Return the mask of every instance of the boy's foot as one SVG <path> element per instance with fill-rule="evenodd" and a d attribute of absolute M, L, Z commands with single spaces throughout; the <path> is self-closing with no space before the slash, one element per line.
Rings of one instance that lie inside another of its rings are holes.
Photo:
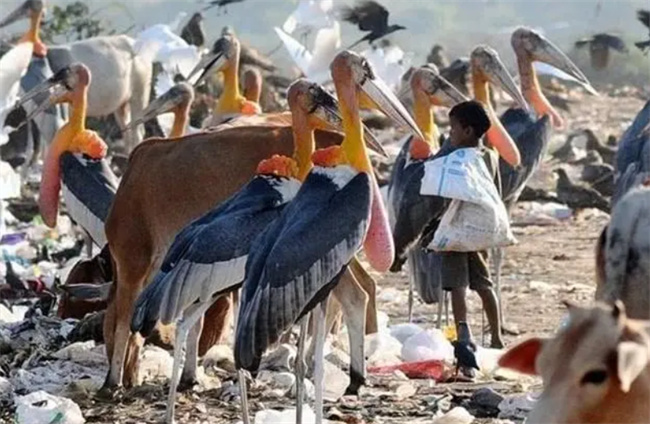
<path fill-rule="evenodd" d="M 460 367 L 460 372 L 463 376 L 467 378 L 472 379 L 476 378 L 476 373 L 474 369 L 473 368 L 465 367 Z"/>
<path fill-rule="evenodd" d="M 495 349 L 503 349 L 505 346 L 503 342 L 500 338 L 495 338 L 493 337 L 490 344 L 490 348 Z"/>

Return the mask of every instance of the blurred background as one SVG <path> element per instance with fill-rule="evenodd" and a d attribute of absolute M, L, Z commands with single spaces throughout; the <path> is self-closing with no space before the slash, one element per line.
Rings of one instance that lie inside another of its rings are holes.
<path fill-rule="evenodd" d="M 407 30 L 398 32 L 388 37 L 392 42 L 414 55 L 413 64 L 423 63 L 433 44 L 442 44 L 450 57 L 466 56 L 472 47 L 480 43 L 488 43 L 497 49 L 509 66 L 514 66 L 514 54 L 509 45 L 511 32 L 518 25 L 526 25 L 541 31 L 568 53 L 596 86 L 607 84 L 625 84 L 647 87 L 650 83 L 650 58 L 634 46 L 634 42 L 647 38 L 647 30 L 636 21 L 636 10 L 650 6 L 647 0 L 385 0 L 380 2 L 390 11 L 390 21 L 406 26 Z M 87 0 L 82 2 L 70 0 L 49 1 L 44 32 L 50 36 L 50 42 L 64 42 L 95 35 L 115 33 L 137 34 L 140 30 L 157 23 L 172 23 L 182 11 L 186 13 L 185 22 L 192 13 L 203 9 L 209 4 L 209 0 Z M 296 6 L 298 0 L 246 0 L 228 6 L 224 9 L 213 8 L 205 12 L 205 27 L 210 43 L 215 39 L 225 25 L 233 26 L 241 40 L 264 53 L 270 52 L 280 43 L 271 28 L 281 25 Z M 604 70 L 596 70 L 589 66 L 589 49 L 577 49 L 573 44 L 578 40 L 598 33 L 609 33 L 621 37 L 628 46 L 628 53 L 612 52 L 614 62 Z M 361 33 L 352 25 L 341 25 L 343 47 L 358 39 Z M 7 40 L 20 33 L 27 22 L 0 31 L 0 39 Z M 277 64 L 291 64 L 290 58 L 284 49 L 279 49 L 272 55 Z M 0 0 L 0 10 L 11 10 L 23 0 Z M 334 7 L 355 2 L 348 0 L 334 0 Z"/>

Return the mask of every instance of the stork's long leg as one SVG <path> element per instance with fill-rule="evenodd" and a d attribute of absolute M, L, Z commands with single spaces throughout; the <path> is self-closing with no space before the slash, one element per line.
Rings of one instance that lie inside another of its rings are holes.
<path fill-rule="evenodd" d="M 242 416 L 243 424 L 250 424 L 250 418 L 248 408 L 248 403 L 246 383 L 245 373 L 243 369 L 238 369 L 238 377 L 240 389 L 240 396 L 242 412 Z"/>
<path fill-rule="evenodd" d="M 437 325 L 438 329 L 442 329 L 442 320 L 443 306 L 443 302 L 445 302 L 445 296 L 444 291 L 441 284 L 438 288 L 438 308 L 437 315 L 438 313 L 437 321 Z"/>
<path fill-rule="evenodd" d="M 200 324 L 200 319 L 211 304 L 211 301 L 197 304 L 188 310 L 181 320 L 177 324 L 174 345 L 174 362 L 168 397 L 168 401 L 166 415 L 166 423 L 170 424 L 174 424 L 174 418 L 175 400 L 178 384 L 180 380 L 181 371 L 184 367 L 186 354 L 186 344 L 190 330 L 193 329 L 195 339 L 198 339 L 198 333 L 200 333 L 200 325 L 197 333 L 196 323 Z"/>
<path fill-rule="evenodd" d="M 296 424 L 302 424 L 304 393 L 304 382 L 306 366 L 305 365 L 304 351 L 306 335 L 308 330 L 309 314 L 307 314 L 300 320 L 300 332 L 298 342 L 298 346 L 295 365 L 296 385 Z"/>
<path fill-rule="evenodd" d="M 413 315 L 414 289 L 415 272 L 417 272 L 416 265 L 413 259 L 414 259 L 415 255 L 410 253 L 408 262 L 409 268 L 409 277 L 408 300 L 408 322 L 411 323 Z"/>
<path fill-rule="evenodd" d="M 327 299 L 326 299 L 316 306 L 313 312 L 316 325 L 316 351 L 314 357 L 314 384 L 316 393 L 315 396 L 315 406 L 316 424 L 322 424 L 323 420 L 323 394 L 324 372 L 324 347 L 326 334 L 325 323 L 325 316 L 327 303 Z"/>

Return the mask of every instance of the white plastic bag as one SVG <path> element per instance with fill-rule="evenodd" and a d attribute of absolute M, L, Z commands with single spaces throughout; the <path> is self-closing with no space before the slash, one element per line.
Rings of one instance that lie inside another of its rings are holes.
<path fill-rule="evenodd" d="M 16 399 L 16 423 L 23 424 L 50 423 L 55 422 L 61 424 L 84 424 L 85 420 L 78 405 L 71 400 L 66 398 L 54 396 L 42 391 L 37 391 Z"/>
<path fill-rule="evenodd" d="M 511 231 L 507 212 L 481 154 L 480 150 L 475 148 L 459 149 L 444 157 L 426 163 L 420 191 L 422 195 L 435 195 L 452 199 L 428 248 L 437 251 L 453 251 L 464 252 L 479 251 L 497 247 L 502 247 L 514 244 L 516 240 Z"/>

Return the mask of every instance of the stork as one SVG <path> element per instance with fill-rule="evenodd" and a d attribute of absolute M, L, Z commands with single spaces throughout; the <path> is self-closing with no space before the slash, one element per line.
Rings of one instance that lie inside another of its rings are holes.
<path fill-rule="evenodd" d="M 595 90 L 581 71 L 564 53 L 549 40 L 537 32 L 528 28 L 521 27 L 512 32 L 511 43 L 516 55 L 519 71 L 521 91 L 528 103 L 533 107 L 534 115 L 525 108 L 510 108 L 501 116 L 500 121 L 515 142 L 522 162 L 515 167 L 503 158 L 499 160 L 499 171 L 501 179 L 501 194 L 507 209 L 510 212 L 527 183 L 538 168 L 547 152 L 552 128 L 564 126 L 561 117 L 548 101 L 541 90 L 533 63 L 539 62 L 557 69 L 566 74 L 592 94 L 596 94 Z M 494 249 L 495 284 L 501 312 L 503 318 L 503 307 L 500 295 L 501 265 L 503 258 L 503 248 Z M 484 95 L 476 98 L 487 104 L 490 98 Z"/>
<path fill-rule="evenodd" d="M 202 324 L 201 317 L 220 294 L 238 289 L 244 279 L 244 268 L 251 244 L 258 234 L 279 216 L 284 207 L 293 199 L 302 181 L 311 169 L 311 156 L 315 148 L 314 129 L 321 127 L 341 127 L 336 100 L 321 87 L 305 80 L 298 80 L 289 89 L 288 98 L 293 120 L 294 144 L 293 158 L 276 155 L 261 161 L 252 180 L 230 198 L 191 223 L 178 234 L 168 251 L 160 271 L 149 286 L 139 296 L 131 323 L 131 329 L 146 336 L 160 319 L 164 325 L 177 321 L 174 351 L 174 370 L 170 387 L 166 418 L 167 422 L 173 422 L 176 387 L 181 377 L 179 372 L 186 363 L 188 367 L 182 378 L 186 380 L 193 378 L 196 369 L 198 340 Z M 186 346 L 189 361 L 185 362 Z"/>
<path fill-rule="evenodd" d="M 235 360 L 237 368 L 255 371 L 266 348 L 277 341 L 282 333 L 313 310 L 316 327 L 315 377 L 316 395 L 316 424 L 322 423 L 323 367 L 323 352 L 325 333 L 325 309 L 329 295 L 337 286 L 348 264 L 362 246 L 372 267 L 381 272 L 387 271 L 393 259 L 393 247 L 385 210 L 374 176 L 364 141 L 364 131 L 359 112 L 360 104 L 380 109 L 398 123 L 408 128 L 419 137 L 423 137 L 408 113 L 383 81 L 377 78 L 368 61 L 353 52 L 345 51 L 337 55 L 331 66 L 332 77 L 335 84 L 345 131 L 345 139 L 341 145 L 319 150 L 312 157 L 315 166 L 309 174 L 293 200 L 253 243 L 246 266 L 246 277 L 242 291 L 235 341 Z M 243 404 L 245 422 L 247 422 L 247 405 Z M 298 411 L 301 410 L 302 396 L 298 396 Z M 296 384 L 302 384 L 304 376 L 300 375 Z"/>
<path fill-rule="evenodd" d="M 98 117 L 114 114 L 119 124 L 124 127 L 130 119 L 131 114 L 139 115 L 148 103 L 152 70 L 151 59 L 135 54 L 134 47 L 135 40 L 125 35 L 96 37 L 64 45 L 47 47 L 40 41 L 39 32 L 45 4 L 45 0 L 27 0 L 20 6 L 0 22 L 0 29 L 22 19 L 30 18 L 30 27 L 25 37 L 34 41 L 34 54 L 38 57 L 46 57 L 48 65 L 54 73 L 74 63 L 83 63 L 94 76 L 95 82 L 88 92 L 87 116 Z M 142 140 L 143 130 L 140 126 L 134 133 L 126 134 L 127 145 L 130 149 Z"/>

